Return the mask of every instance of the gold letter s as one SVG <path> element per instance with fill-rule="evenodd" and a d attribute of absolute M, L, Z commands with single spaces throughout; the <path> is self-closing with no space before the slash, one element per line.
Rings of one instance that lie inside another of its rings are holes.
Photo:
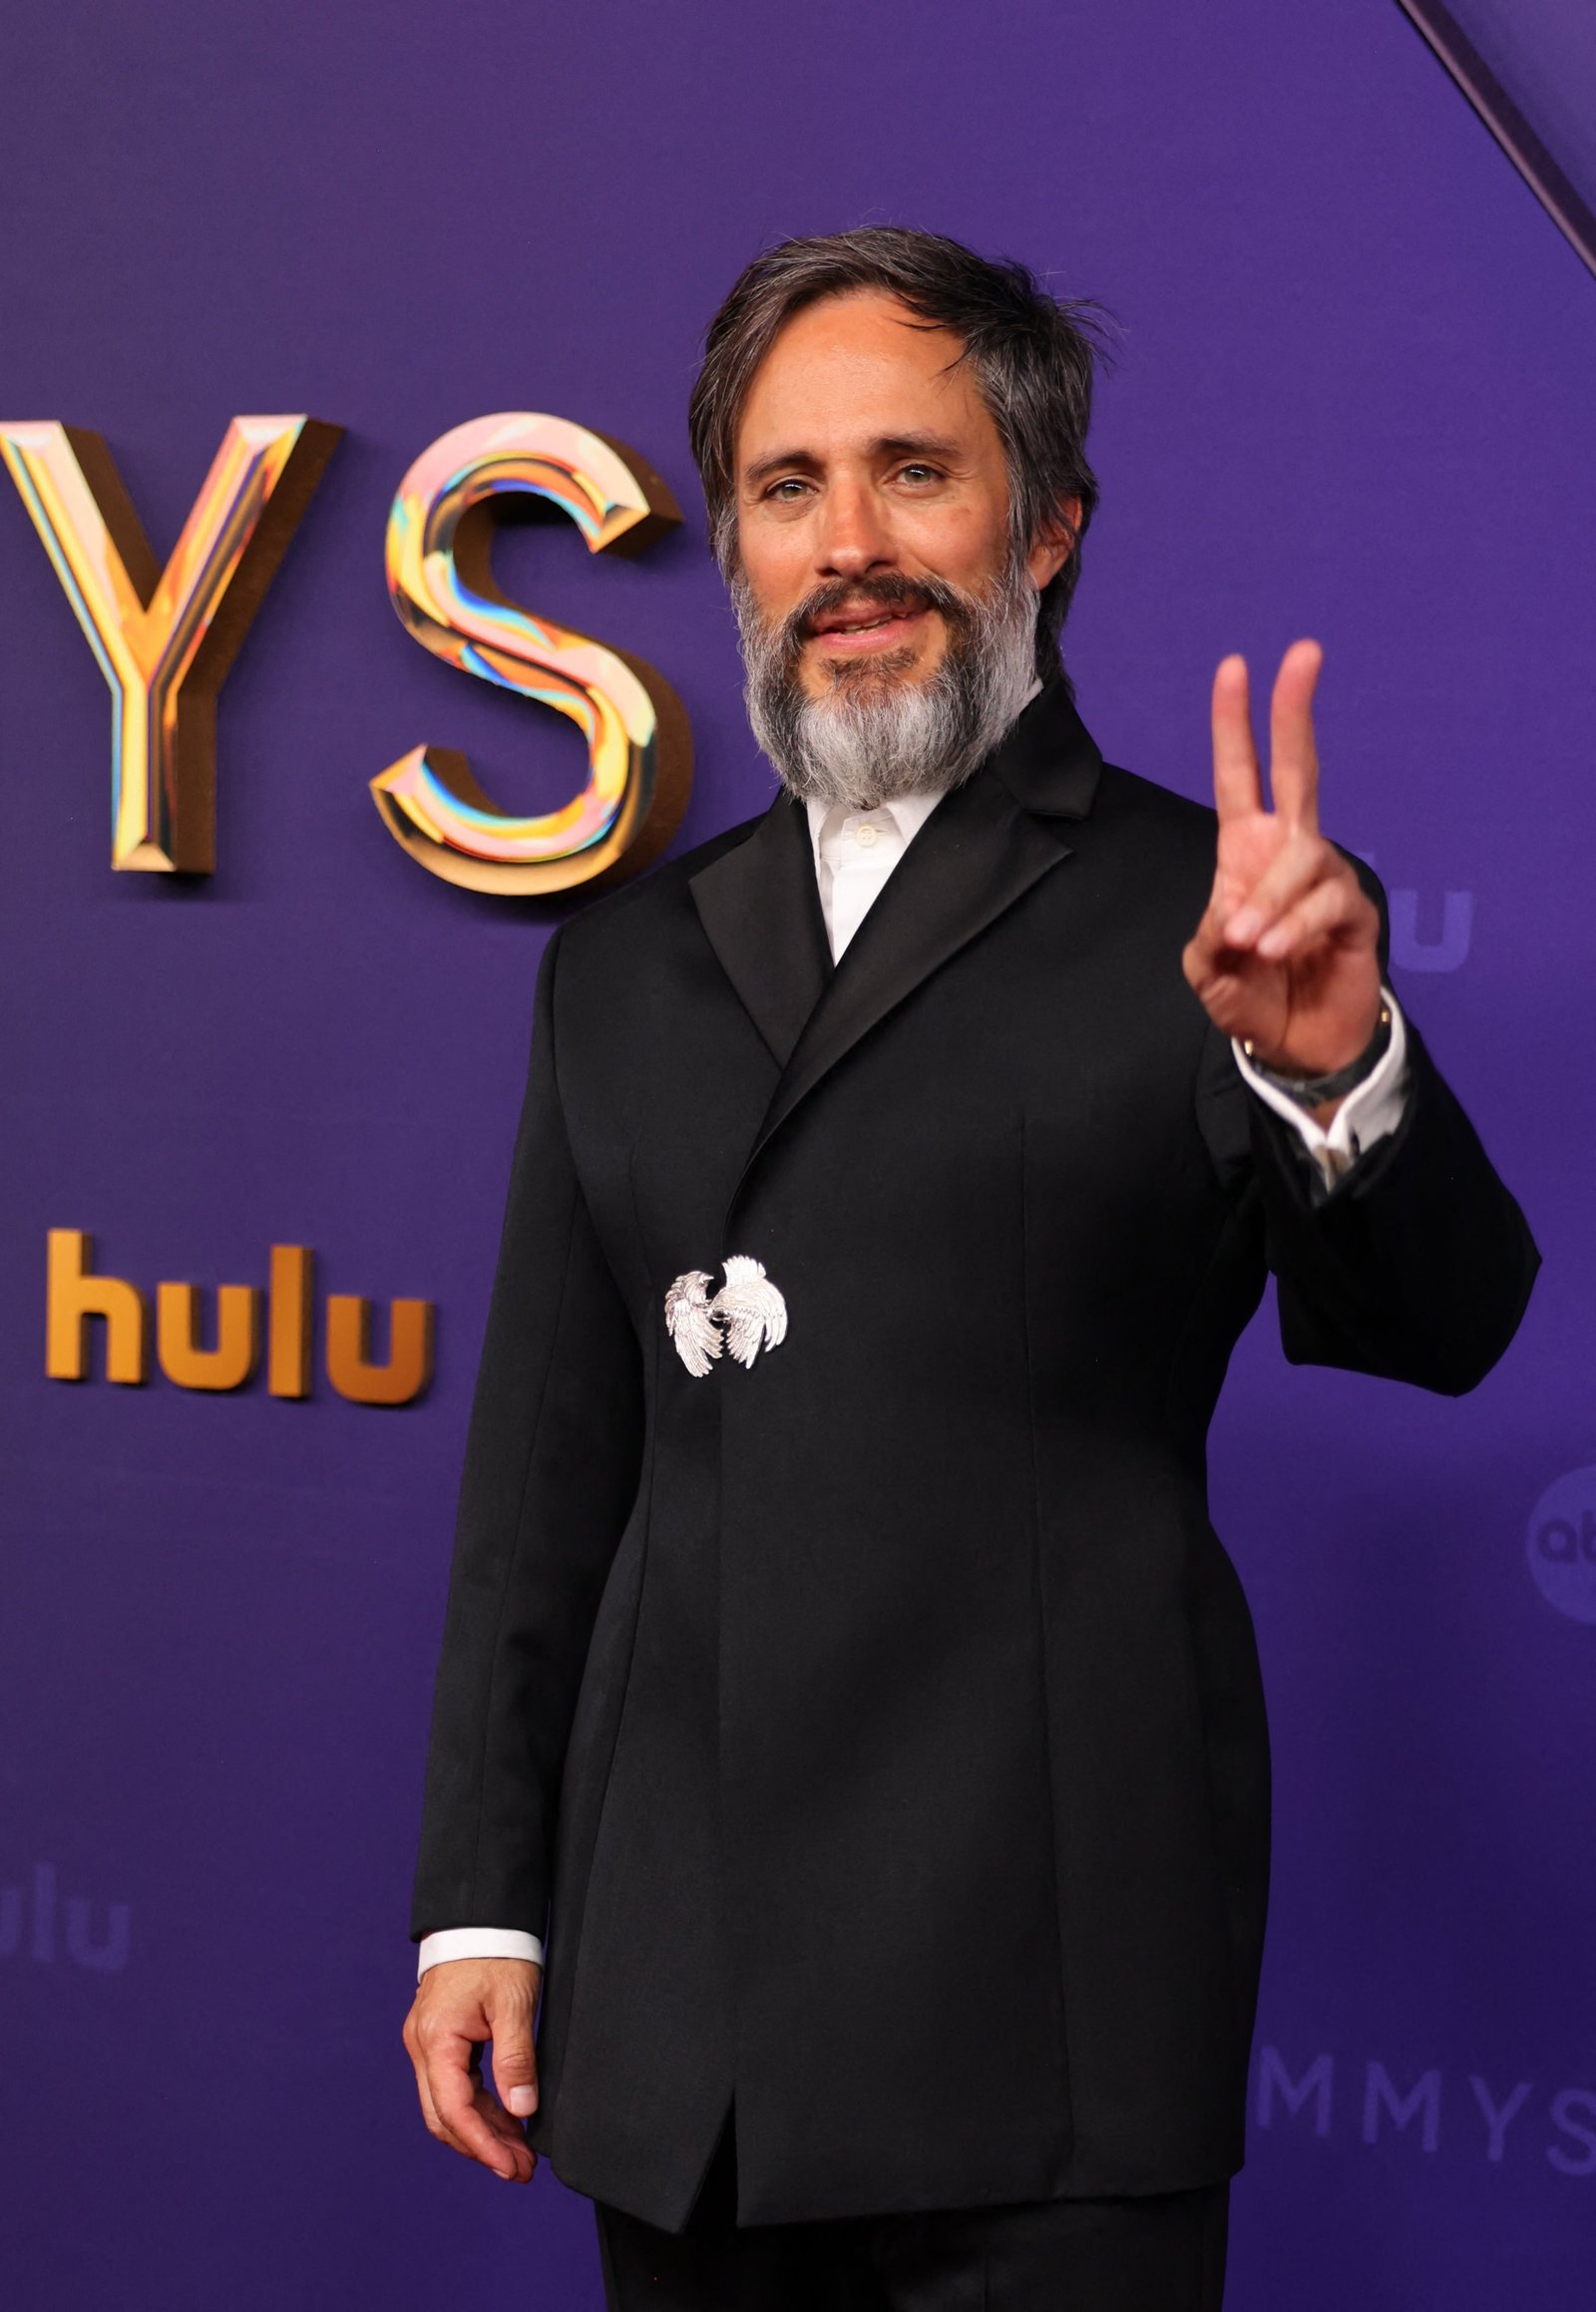
<path fill-rule="evenodd" d="M 53 422 L 0 426 L 0 449 L 113 693 L 113 865 L 116 869 L 210 873 L 214 863 L 214 714 L 216 693 L 342 430 L 293 415 L 232 419 L 165 570 L 161 572 L 103 438 Z"/>
<path fill-rule="evenodd" d="M 458 750 L 418 747 L 371 781 L 382 820 L 407 853 L 431 873 L 477 892 L 518 897 L 629 876 L 664 848 L 681 820 L 691 783 L 691 742 L 685 713 L 669 684 L 647 663 L 521 608 L 498 589 L 489 567 L 495 497 L 526 492 L 552 502 L 575 521 L 592 552 L 635 556 L 681 519 L 667 486 L 631 451 L 577 424 L 547 415 L 512 411 L 454 428 L 423 452 L 402 481 L 389 517 L 386 560 L 390 592 L 399 618 L 426 648 L 450 664 L 557 709 L 580 725 L 587 741 L 591 773 L 586 787 L 560 810 L 521 818 L 496 811 Z"/>

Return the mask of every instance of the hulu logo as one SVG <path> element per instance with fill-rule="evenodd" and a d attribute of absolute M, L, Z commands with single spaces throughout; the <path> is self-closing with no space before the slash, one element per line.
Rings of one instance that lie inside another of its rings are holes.
<path fill-rule="evenodd" d="M 0 1958 L 28 1957 L 38 1963 L 53 1964 L 61 1957 L 86 1970 L 102 1973 L 119 1973 L 128 1963 L 131 1940 L 131 1908 L 123 1902 L 100 1903 L 78 1894 L 59 1901 L 56 1867 L 51 1863 L 34 1863 L 30 1886 L 0 1885 Z"/>

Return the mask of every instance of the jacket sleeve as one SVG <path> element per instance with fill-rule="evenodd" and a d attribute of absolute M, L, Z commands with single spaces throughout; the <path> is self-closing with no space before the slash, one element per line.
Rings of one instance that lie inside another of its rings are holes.
<path fill-rule="evenodd" d="M 640 1360 L 635 1333 L 596 1235 L 576 1170 L 559 1093 L 555 1029 L 559 933 L 549 943 L 540 970 L 531 1062 L 468 1439 L 441 1656 L 436 1682 L 411 1929 L 414 1938 L 448 1927 L 492 1925 L 545 1933 L 564 1753 L 600 1594 L 635 1494 L 642 1427 Z"/>
<path fill-rule="evenodd" d="M 1490 1164 L 1468 1119 L 1408 1020 L 1408 1101 L 1400 1124 L 1326 1191 L 1292 1131 L 1260 1098 L 1246 1093 L 1254 1169 L 1262 1196 L 1268 1261 L 1278 1278 L 1281 1339 L 1288 1358 L 1400 1379 L 1443 1393 L 1462 1394 L 1483 1378 L 1511 1342 L 1527 1303 L 1540 1258 L 1518 1206 Z"/>

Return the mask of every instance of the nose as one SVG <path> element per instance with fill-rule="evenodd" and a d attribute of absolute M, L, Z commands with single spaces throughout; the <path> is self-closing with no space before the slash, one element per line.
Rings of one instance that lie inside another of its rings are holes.
<path fill-rule="evenodd" d="M 847 478 L 834 482 L 826 498 L 820 534 L 816 542 L 818 575 L 827 579 L 853 579 L 897 566 L 896 550 L 876 492 L 862 479 Z"/>

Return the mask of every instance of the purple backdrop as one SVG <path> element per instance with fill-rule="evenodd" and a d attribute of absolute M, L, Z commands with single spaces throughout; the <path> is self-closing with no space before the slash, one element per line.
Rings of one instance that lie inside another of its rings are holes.
<path fill-rule="evenodd" d="M 0 1340 L 8 1452 L 0 1601 L 1 2295 L 44 2312 L 453 2306 L 483 2295 L 568 2312 L 600 2303 L 587 2208 L 547 2177 L 514 2196 L 425 2138 L 397 2037 L 411 1976 L 406 1897 L 453 1499 L 541 943 L 559 908 L 475 901 L 418 872 L 380 829 L 365 781 L 422 740 L 463 746 L 506 801 L 563 797 L 582 761 L 569 731 L 427 659 L 394 620 L 381 574 L 387 500 L 415 452 L 451 424 L 499 408 L 549 409 L 635 444 L 694 510 L 683 532 L 633 566 L 592 562 L 564 528 L 513 529 L 499 554 L 507 589 L 655 661 L 684 696 L 699 746 L 686 843 L 756 809 L 770 790 L 741 719 L 732 633 L 702 544 L 682 419 L 698 331 L 737 267 L 767 237 L 868 219 L 924 221 L 1107 300 L 1126 332 L 1095 435 L 1104 499 L 1068 643 L 1085 716 L 1110 756 L 1195 794 L 1206 788 L 1206 682 L 1227 647 L 1268 663 L 1301 630 L 1327 640 L 1323 750 L 1331 829 L 1374 857 L 1395 898 L 1397 983 L 1530 1213 L 1547 1269 L 1508 1364 L 1463 1403 L 1282 1364 L 1267 1315 L 1243 1345 L 1214 1441 L 1215 1508 L 1255 1602 L 1277 1734 L 1279 1859 L 1231 2299 L 1238 2312 L 1589 2312 L 1596 2164 L 1589 1692 L 1596 1660 L 1596 1427 L 1589 1387 L 1592 906 L 1591 427 L 1596 287 L 1391 0 L 936 4 L 910 10 L 403 0 L 27 2 L 9 21 L 0 91 L 0 415 L 102 429 L 163 555 L 232 413 L 304 409 L 349 429 L 221 698 L 218 873 L 202 888 L 109 871 L 108 696 L 18 499 L 0 486 L 0 954 L 8 1114 Z M 43 1249 L 48 1226 L 88 1227 L 117 1275 L 262 1282 L 272 1240 L 314 1244 L 327 1289 L 436 1298 L 441 1351 L 431 1396 L 404 1412 L 196 1394 L 44 1379 Z"/>

